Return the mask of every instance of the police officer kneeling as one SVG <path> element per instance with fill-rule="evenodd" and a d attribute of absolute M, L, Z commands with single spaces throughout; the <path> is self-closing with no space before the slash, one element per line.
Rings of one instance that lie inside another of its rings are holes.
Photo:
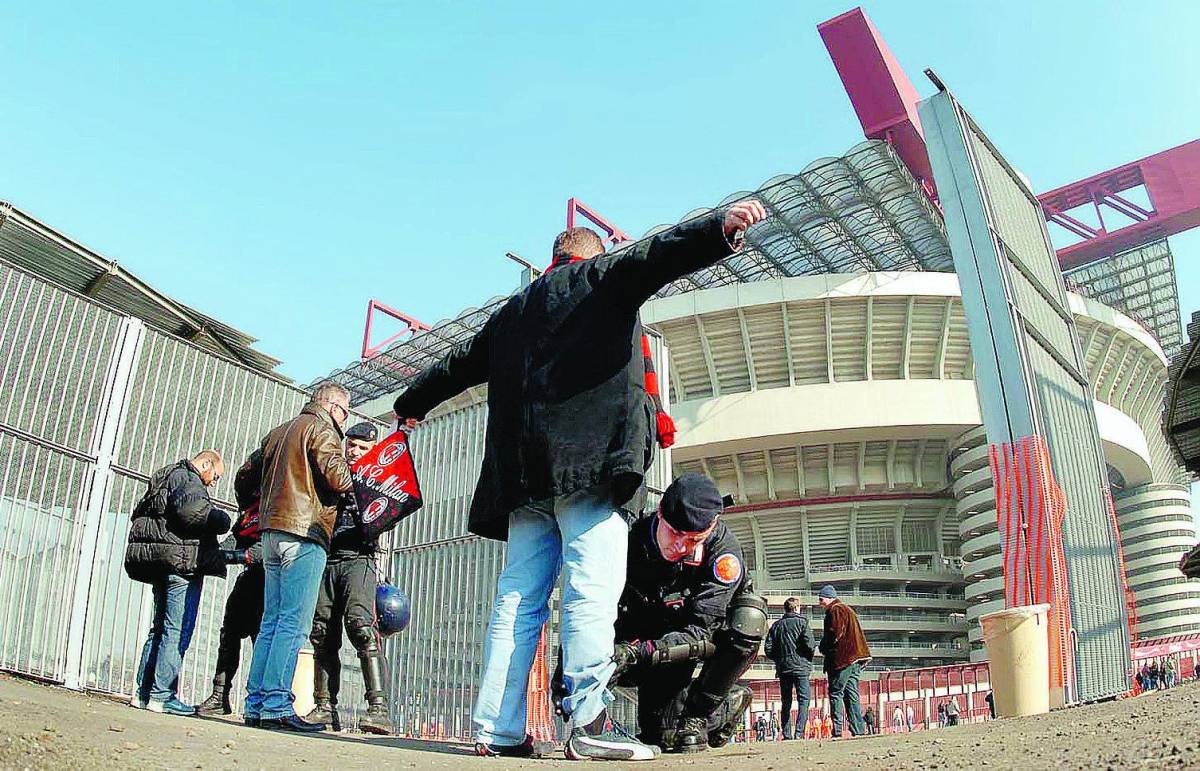
<path fill-rule="evenodd" d="M 639 740 L 676 751 L 695 752 L 727 744 L 751 700 L 750 690 L 736 684 L 757 654 L 767 628 L 766 602 L 754 594 L 746 577 L 740 544 L 719 518 L 724 502 L 713 481 L 699 473 L 684 473 L 669 486 L 656 513 L 637 522 L 631 527 L 626 585 L 620 601 L 617 622 L 614 685 L 638 686 Z M 698 678 L 691 680 L 699 660 L 704 662 Z"/>

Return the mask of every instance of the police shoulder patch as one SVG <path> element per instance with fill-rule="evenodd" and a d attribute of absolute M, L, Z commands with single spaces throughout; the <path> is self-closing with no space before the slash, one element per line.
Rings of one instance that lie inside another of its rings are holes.
<path fill-rule="evenodd" d="M 742 574 L 742 567 L 741 562 L 737 556 L 731 552 L 726 552 L 717 557 L 713 564 L 713 569 L 714 577 L 719 581 L 725 584 L 733 584 L 741 578 Z"/>

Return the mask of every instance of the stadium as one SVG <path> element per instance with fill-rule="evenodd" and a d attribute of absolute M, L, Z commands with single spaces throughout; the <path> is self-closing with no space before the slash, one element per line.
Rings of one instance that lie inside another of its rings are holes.
<path fill-rule="evenodd" d="M 816 591 L 828 583 L 858 612 L 874 656 L 864 686 L 877 689 L 898 673 L 927 672 L 932 685 L 973 694 L 966 715 L 982 708 L 986 658 L 979 617 L 1011 605 L 1002 522 L 1012 497 L 996 487 L 998 440 L 989 415 L 996 358 L 978 354 L 977 283 L 962 271 L 946 189 L 939 200 L 916 113 L 916 93 L 865 15 L 853 10 L 819 28 L 867 136 L 839 157 L 820 159 L 715 202 L 679 201 L 680 211 L 700 203 L 719 206 L 754 196 L 772 216 L 749 231 L 741 253 L 662 289 L 642 310 L 669 411 L 679 427 L 676 446 L 657 456 L 648 476 L 652 492 L 683 471 L 705 472 L 735 501 L 724 517 L 742 544 L 750 577 L 778 618 L 785 598 L 796 595 L 819 630 Z M 244 458 L 265 431 L 304 404 L 306 393 L 273 372 L 277 361 L 253 349 L 254 339 L 163 295 L 110 260 L 7 204 L 0 211 L 0 305 L 7 321 L 3 340 L 16 354 L 0 364 L 4 411 L 0 423 L 0 571 L 22 589 L 0 605 L 0 668 L 75 688 L 128 695 L 152 601 L 121 572 L 121 554 L 131 511 L 154 468 L 185 453 L 194 434 Z M 1168 444 L 1164 418 L 1181 453 L 1195 463 L 1196 398 L 1190 393 L 1166 400 L 1168 381 L 1194 371 L 1197 333 L 1185 347 L 1169 235 L 1200 225 L 1200 191 L 1177 182 L 1200 169 L 1198 140 L 1035 196 L 1037 243 L 1049 224 L 1072 237 L 1056 251 L 1065 303 L 1056 319 L 1071 326 L 1106 476 L 1115 540 L 1097 541 L 1120 568 L 1124 606 L 1107 608 L 1122 633 L 1117 679 L 1128 685 L 1127 658 L 1200 649 L 1200 590 L 1175 568 L 1197 537 L 1188 486 L 1192 479 Z M 396 731 L 412 736 L 467 739 L 486 626 L 504 545 L 466 534 L 466 516 L 483 452 L 487 390 L 482 385 L 441 405 L 413 436 L 425 506 L 392 534 L 385 572 L 413 598 L 412 626 L 389 644 Z M 394 398 L 423 370 L 477 331 L 507 297 L 497 297 L 430 326 L 371 301 L 362 357 L 330 376 L 351 390 L 355 411 L 388 425 Z M 183 693 L 197 694 L 207 686 L 223 595 L 207 594 Z M 631 239 L 596 211 L 571 198 L 567 226 L 585 217 L 619 250 Z M 407 333 L 372 350 L 368 345 L 373 310 L 382 310 L 408 324 Z M 773 667 L 761 657 L 747 673 L 760 711 L 774 705 Z M 1096 226 L 1077 213 L 1088 205 L 1125 218 Z M 358 678 L 348 673 L 344 704 L 359 704 Z M 542 650 L 548 654 L 558 643 L 552 614 Z M 214 497 L 232 507 L 232 487 L 225 479 Z M 222 388 L 239 394 L 236 404 L 210 398 Z M 536 280 L 538 269 L 525 263 L 519 283 Z M 544 665 L 531 687 L 544 695 Z"/>
<path fill-rule="evenodd" d="M 816 590 L 830 583 L 858 610 L 874 655 L 871 670 L 905 670 L 986 661 L 978 617 L 1005 606 L 1001 536 L 968 328 L 943 216 L 927 194 L 928 185 L 902 156 L 904 144 L 873 137 L 846 152 L 731 195 L 719 205 L 754 196 L 765 204 L 772 217 L 749 232 L 743 253 L 665 288 L 643 308 L 642 322 L 655 333 L 671 411 L 679 428 L 676 446 L 659 457 L 651 477 L 657 489 L 684 470 L 705 472 L 736 500 L 725 518 L 743 545 L 750 575 L 779 617 L 785 597 L 799 596 L 817 629 Z M 1086 365 L 1123 555 L 1132 635 L 1138 640 L 1173 639 L 1200 631 L 1200 593 L 1174 569 L 1179 555 L 1197 540 L 1185 472 L 1171 452 L 1161 423 L 1169 359 L 1182 342 L 1172 256 L 1166 238 L 1158 237 L 1110 253 L 1064 261 L 1069 303 Z M 427 494 L 425 509 L 398 533 L 392 573 L 414 596 L 414 627 L 399 646 L 399 691 L 418 695 L 399 720 L 449 735 L 465 735 L 492 589 L 502 561 L 501 545 L 465 535 L 465 515 L 482 451 L 486 387 L 444 404 L 413 440 Z M 356 394 L 358 408 L 382 420 L 391 420 L 390 401 L 426 366 L 478 328 L 504 297 L 429 327 L 413 324 L 411 336 L 332 375 Z M 581 213 L 617 244 L 627 236 L 616 226 L 572 198 L 568 222 Z M 773 678 L 771 663 L 761 658 L 746 675 L 751 680 Z M 853 12 L 826 24 L 858 22 Z"/>

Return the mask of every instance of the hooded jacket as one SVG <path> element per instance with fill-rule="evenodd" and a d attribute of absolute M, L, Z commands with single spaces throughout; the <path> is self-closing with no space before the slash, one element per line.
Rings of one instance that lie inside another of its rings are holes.
<path fill-rule="evenodd" d="M 199 575 L 226 576 L 225 564 L 219 555 L 217 537 L 230 529 L 230 516 L 214 506 L 197 470 L 187 459 L 155 471 L 148 483 L 147 491 L 132 514 L 124 564 L 127 575 L 134 580 L 149 583 L 168 575 L 190 576 Z"/>
<path fill-rule="evenodd" d="M 468 531 L 486 537 L 506 540 L 509 513 L 523 505 L 585 490 L 608 489 L 615 507 L 623 508 L 630 520 L 642 506 L 643 476 L 651 461 L 655 440 L 655 410 L 646 392 L 639 308 L 664 285 L 728 256 L 733 248 L 723 233 L 723 212 L 714 212 L 608 254 L 556 267 L 510 298 L 474 337 L 427 370 L 394 402 L 396 417 L 423 419 L 435 406 L 472 386 L 488 382 L 488 415 L 484 456 L 468 519 Z"/>

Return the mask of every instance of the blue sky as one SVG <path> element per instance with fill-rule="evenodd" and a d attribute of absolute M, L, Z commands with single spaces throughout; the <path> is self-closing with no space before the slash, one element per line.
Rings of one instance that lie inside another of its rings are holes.
<path fill-rule="evenodd" d="M 0 196 L 118 261 L 159 288 L 262 339 L 259 348 L 284 360 L 283 373 L 306 382 L 357 357 L 367 300 L 373 297 L 431 323 L 512 288 L 517 278 L 506 249 L 544 263 L 552 237 L 563 227 L 566 198 L 576 194 L 634 235 L 821 157 L 842 154 L 863 136 L 814 27 L 852 5 L 840 2 L 689 3 L 389 3 L 28 4 L 8 9 L 0 35 L 7 75 L 0 96 L 5 157 L 0 172 Z M 920 71 L 933 66 L 1013 163 L 1042 191 L 1200 136 L 1195 79 L 1200 70 L 1200 3 L 879 3 L 864 6 L 922 93 L 932 92 Z M 1173 238 L 1185 316 L 1200 306 L 1200 231 Z"/>

